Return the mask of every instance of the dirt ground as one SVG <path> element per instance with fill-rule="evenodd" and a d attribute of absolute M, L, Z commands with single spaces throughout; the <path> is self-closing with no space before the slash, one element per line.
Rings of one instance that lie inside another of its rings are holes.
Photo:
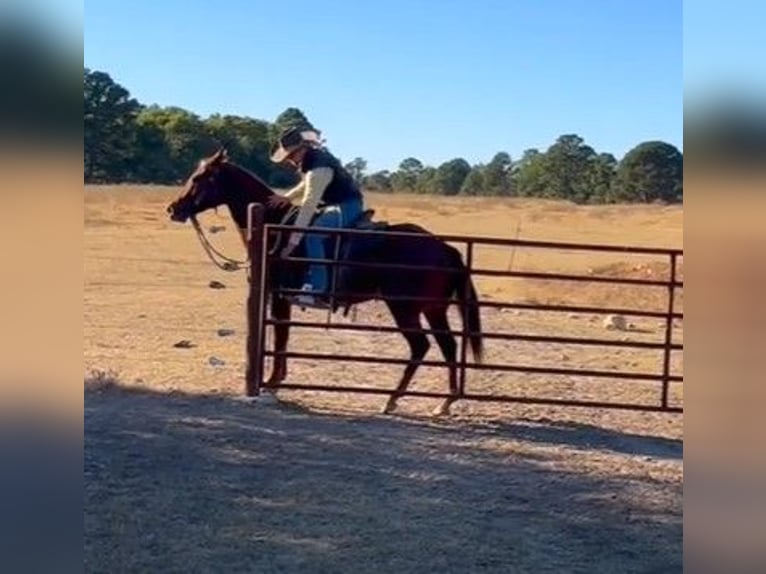
<path fill-rule="evenodd" d="M 242 404 L 236 400 L 243 390 L 246 277 L 219 271 L 206 259 L 190 227 L 168 223 L 163 208 L 176 190 L 157 188 L 88 188 L 85 195 L 85 297 L 86 435 L 86 567 L 87 571 L 388 572 L 672 572 L 682 570 L 682 419 L 681 415 L 529 405 L 458 402 L 450 419 L 431 420 L 432 399 L 402 398 L 398 417 L 377 415 L 386 397 L 282 390 L 277 404 Z M 437 232 L 536 239 L 676 247 L 682 245 L 683 213 L 679 207 L 645 206 L 580 207 L 544 201 L 371 196 L 379 219 L 416 221 Z M 473 392 L 655 404 L 660 394 L 657 383 L 470 371 L 466 388 Z M 487 340 L 486 362 L 659 373 L 662 352 L 598 347 L 589 348 Z M 476 260 L 481 267 L 560 271 L 597 275 L 661 276 L 669 271 L 661 258 L 482 248 Z M 663 309 L 665 292 L 479 278 L 479 296 L 488 299 Z M 628 318 L 634 325 L 630 332 L 605 331 L 596 315 L 483 310 L 486 331 L 663 341 L 665 325 L 653 319 Z M 407 357 L 404 341 L 397 335 L 318 330 L 295 330 L 290 350 Z M 290 381 L 393 388 L 401 367 L 297 360 L 291 362 Z M 210 239 L 225 253 L 242 258 L 244 251 L 224 208 L 201 219 L 205 227 L 225 226 Z M 413 382 L 412 389 L 446 391 L 444 369 L 423 367 Z M 356 323 L 392 324 L 381 304 L 360 306 Z M 113 371 L 117 386 L 93 380 L 93 370 Z M 682 405 L 682 385 L 671 386 L 672 403 Z M 676 352 L 672 372 L 683 374 L 682 352 Z M 308 311 L 295 317 L 323 321 L 324 313 Z M 674 342 L 684 342 L 681 321 L 673 331 Z M 440 359 L 435 344 L 427 358 Z M 210 289 L 214 279 L 226 288 Z"/>

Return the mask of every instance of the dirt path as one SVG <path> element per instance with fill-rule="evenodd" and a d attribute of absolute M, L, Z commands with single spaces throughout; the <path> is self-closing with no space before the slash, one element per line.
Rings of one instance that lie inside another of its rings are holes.
<path fill-rule="evenodd" d="M 433 421 L 428 419 L 315 413 L 290 404 L 245 405 L 228 398 L 110 388 L 85 391 L 85 563 L 87 572 L 354 572 L 680 572 L 682 567 L 682 441 L 624 433 L 576 423 Z"/>

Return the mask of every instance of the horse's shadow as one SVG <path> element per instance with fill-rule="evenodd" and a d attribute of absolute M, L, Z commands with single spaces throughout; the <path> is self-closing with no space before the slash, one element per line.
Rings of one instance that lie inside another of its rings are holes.
<path fill-rule="evenodd" d="M 670 460 L 683 460 L 683 440 L 664 437 L 626 432 L 574 421 L 559 421 L 548 419 L 518 418 L 511 421 L 475 422 L 449 417 L 444 418 L 406 413 L 399 413 L 392 415 L 349 413 L 330 412 L 324 413 L 283 395 L 275 399 L 280 406 L 288 411 L 314 416 L 335 418 L 339 416 L 354 419 L 373 417 L 382 421 L 387 420 L 405 422 L 410 424 L 437 427 L 443 432 L 463 433 L 469 431 L 481 434 L 526 441 L 539 444 L 562 445 L 581 450 L 598 450 L 630 455 Z"/>

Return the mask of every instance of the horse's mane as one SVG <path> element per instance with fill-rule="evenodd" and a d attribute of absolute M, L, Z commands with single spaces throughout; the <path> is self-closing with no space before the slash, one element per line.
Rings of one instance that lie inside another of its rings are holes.
<path fill-rule="evenodd" d="M 225 163 L 226 166 L 234 169 L 256 181 L 260 186 L 272 193 L 276 193 L 262 178 L 249 169 L 230 160 L 226 160 Z"/>

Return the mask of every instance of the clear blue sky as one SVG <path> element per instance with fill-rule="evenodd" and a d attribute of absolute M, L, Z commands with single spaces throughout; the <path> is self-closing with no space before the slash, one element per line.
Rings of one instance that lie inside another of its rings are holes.
<path fill-rule="evenodd" d="M 413 156 L 432 166 L 459 156 L 472 163 L 489 160 L 496 151 L 507 151 L 517 160 L 526 148 L 546 149 L 560 134 L 577 133 L 598 151 L 611 152 L 619 158 L 633 146 L 648 139 L 661 139 L 682 148 L 683 80 L 682 57 L 682 6 L 680 0 L 378 0 L 368 2 L 345 0 L 228 0 L 100 0 L 88 2 L 84 13 L 84 64 L 109 73 L 143 104 L 178 105 L 204 117 L 212 113 L 245 115 L 271 121 L 289 105 L 302 109 L 327 139 L 329 147 L 346 162 L 358 155 L 367 159 L 370 170 L 395 168 L 404 157 Z"/>

